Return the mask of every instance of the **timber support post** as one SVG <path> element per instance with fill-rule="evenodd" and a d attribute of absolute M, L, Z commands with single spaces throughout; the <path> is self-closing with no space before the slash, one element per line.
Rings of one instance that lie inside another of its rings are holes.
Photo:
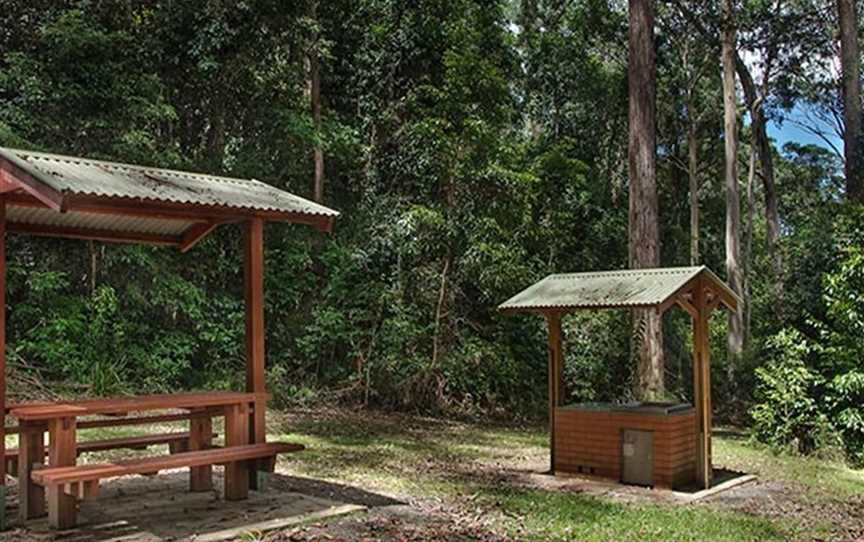
<path fill-rule="evenodd" d="M 710 368 L 709 323 L 711 310 L 707 297 L 709 291 L 704 281 L 700 277 L 694 289 L 693 302 L 695 310 L 693 317 L 693 353 L 694 405 L 696 410 L 697 428 L 697 444 L 696 479 L 703 488 L 707 488 L 711 486 L 713 474 L 711 440 L 712 424 L 712 412 Z"/>
<path fill-rule="evenodd" d="M 266 436 L 265 332 L 264 323 L 264 221 L 257 218 L 244 223 L 244 276 L 246 339 L 246 391 L 257 394 L 253 410 L 249 422 L 249 443 L 265 443 Z M 259 489 L 258 470 L 257 465 L 253 465 L 249 470 L 250 488 Z"/>
<path fill-rule="evenodd" d="M 562 386 L 563 366 L 562 341 L 562 315 L 558 312 L 548 312 L 546 316 L 548 327 L 548 346 L 549 352 L 548 375 L 549 428 L 550 442 L 550 473 L 554 474 L 556 469 L 555 452 L 555 442 L 556 410 L 560 405 L 560 399 Z"/>

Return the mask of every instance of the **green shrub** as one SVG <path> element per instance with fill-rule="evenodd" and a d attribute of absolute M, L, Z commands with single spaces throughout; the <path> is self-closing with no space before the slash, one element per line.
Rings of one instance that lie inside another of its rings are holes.
<path fill-rule="evenodd" d="M 754 423 L 753 428 L 754 435 L 757 439 L 774 447 L 800 453 L 810 453 L 814 451 L 830 449 L 838 443 L 835 431 L 819 400 L 824 393 L 826 382 L 819 374 L 808 367 L 808 359 L 813 353 L 813 346 L 795 329 L 782 331 L 768 341 L 773 356 L 765 366 L 756 369 L 757 381 L 757 404 L 751 411 Z"/>

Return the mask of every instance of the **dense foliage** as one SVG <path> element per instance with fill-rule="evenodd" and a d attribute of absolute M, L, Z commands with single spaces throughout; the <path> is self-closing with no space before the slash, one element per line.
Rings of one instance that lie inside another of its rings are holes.
<path fill-rule="evenodd" d="M 322 145 L 326 160 L 325 203 L 343 212 L 333 235 L 325 236 L 298 227 L 268 226 L 266 260 L 267 343 L 270 385 L 279 401 L 355 401 L 399 408 L 532 414 L 542 412 L 546 391 L 545 328 L 540 318 L 497 315 L 495 305 L 549 272 L 627 267 L 626 92 L 626 15 L 616 1 L 584 0 L 569 3 L 490 0 L 379 0 L 314 2 L 115 2 L 10 0 L 0 19 L 0 145 L 260 178 L 304 196 L 312 194 L 312 148 Z M 81 383 L 91 393 L 239 386 L 243 361 L 243 317 L 239 230 L 225 225 L 187 256 L 156 249 L 10 237 L 9 305 L 11 365 L 22 380 Z M 777 313 L 758 183 L 754 200 L 753 251 L 747 255 L 752 329 L 744 359 L 726 361 L 723 317 L 713 321 L 715 402 L 720 413 L 734 418 L 747 410 L 755 393 L 757 433 L 767 440 L 811 449 L 819 427 L 844 437 L 851 456 L 860 457 L 864 438 L 862 342 L 864 295 L 862 215 L 842 211 L 841 163 L 822 147 L 789 145 L 775 151 L 785 269 L 782 313 Z M 679 12 L 662 7 L 658 20 L 658 176 L 663 265 L 686 265 L 690 259 L 686 115 L 699 112 L 701 262 L 723 270 L 722 110 L 719 92 L 719 58 Z M 633 389 L 628 314 L 609 312 L 566 320 L 568 401 L 625 398 Z M 666 365 L 669 394 L 685 399 L 690 396 L 689 318 L 673 313 L 666 317 Z M 321 55 L 323 123 L 317 128 L 309 111 L 308 55 Z M 777 116 L 808 97 L 802 84 L 783 77 L 770 114 Z M 745 2 L 753 41 L 772 33 L 786 40 L 791 21 L 772 30 L 759 22 L 764 2 Z M 709 27 L 715 14 L 698 12 Z"/>

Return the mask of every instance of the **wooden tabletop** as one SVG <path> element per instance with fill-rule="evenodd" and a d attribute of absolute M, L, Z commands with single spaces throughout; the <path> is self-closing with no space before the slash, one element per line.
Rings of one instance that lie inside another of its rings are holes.
<path fill-rule="evenodd" d="M 56 418 L 104 414 L 119 414 L 137 411 L 179 409 L 203 408 L 255 402 L 259 394 L 252 393 L 211 391 L 171 394 L 132 396 L 52 402 L 43 402 L 16 405 L 9 413 L 20 420 L 34 421 Z"/>

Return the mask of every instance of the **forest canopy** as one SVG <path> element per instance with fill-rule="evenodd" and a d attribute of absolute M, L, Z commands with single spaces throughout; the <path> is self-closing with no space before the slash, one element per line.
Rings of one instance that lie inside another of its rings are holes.
<path fill-rule="evenodd" d="M 463 414 L 542 415 L 546 402 L 545 327 L 541 318 L 500 316 L 496 305 L 549 273 L 628 268 L 628 10 L 620 1 L 443 0 L 120 2 L 8 0 L 0 15 L 0 145 L 258 179 L 340 210 L 342 215 L 329 237 L 300 226 L 268 225 L 266 232 L 266 302 L 268 385 L 281 404 L 322 401 Z M 864 217 L 842 140 L 844 124 L 836 4 L 817 0 L 741 0 L 735 4 L 737 95 L 737 185 L 741 207 L 742 351 L 729 354 L 726 317 L 717 316 L 711 328 L 716 415 L 752 425 L 760 440 L 801 451 L 838 448 L 853 460 L 864 461 Z M 10 236 L 8 290 L 10 378 L 18 395 L 39 393 L 40 383 L 66 383 L 66 392 L 98 394 L 239 386 L 243 362 L 242 259 L 239 228 L 223 227 L 185 256 L 169 250 Z M 719 35 L 728 21 L 715 3 L 669 0 L 656 5 L 656 175 L 660 265 L 705 264 L 727 279 L 724 103 Z M 565 393 L 567 402 L 632 398 L 638 379 L 629 312 L 575 315 L 565 320 Z M 689 316 L 672 310 L 663 320 L 664 396 L 688 401 L 692 393 Z M 811 143 L 772 141 L 764 127 L 794 124 L 814 135 Z"/>

